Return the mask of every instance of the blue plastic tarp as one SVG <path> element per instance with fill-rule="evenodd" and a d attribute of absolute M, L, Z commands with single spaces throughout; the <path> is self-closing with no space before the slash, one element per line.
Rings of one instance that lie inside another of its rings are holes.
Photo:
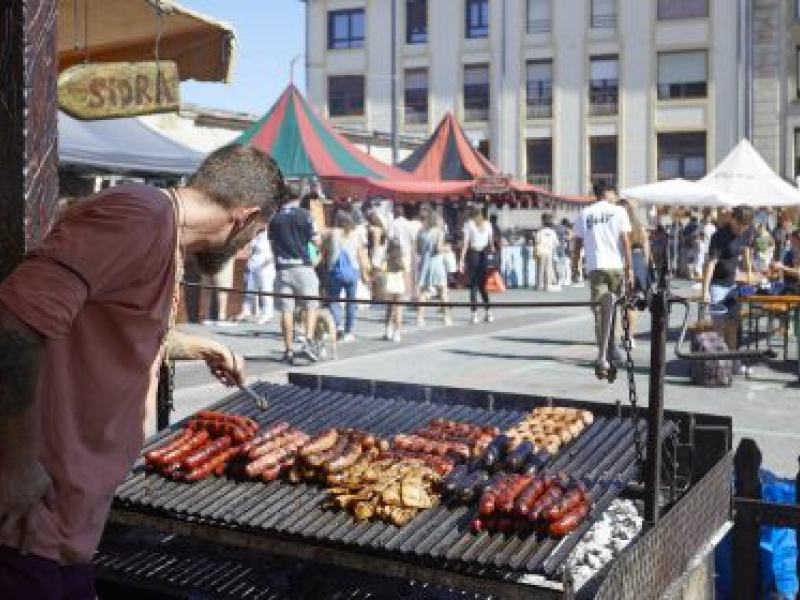
<path fill-rule="evenodd" d="M 153 130 L 137 119 L 132 118 L 85 121 L 76 120 L 64 113 L 59 113 L 59 161 L 61 166 L 84 166 L 115 173 L 157 173 L 183 175 L 193 173 L 203 158 L 202 154 Z"/>

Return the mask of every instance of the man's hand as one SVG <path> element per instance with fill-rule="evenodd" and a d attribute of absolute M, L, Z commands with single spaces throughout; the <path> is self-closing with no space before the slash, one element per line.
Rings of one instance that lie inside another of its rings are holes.
<path fill-rule="evenodd" d="M 0 479 L 0 531 L 5 538 L 20 525 L 22 532 L 18 548 L 24 555 L 33 547 L 38 527 L 34 515 L 35 506 L 42 500 L 51 510 L 55 510 L 55 492 L 52 479 L 38 460 L 2 464 L 2 475 Z"/>
<path fill-rule="evenodd" d="M 245 361 L 244 357 L 223 346 L 206 349 L 203 353 L 203 357 L 211 372 L 223 385 L 230 386 L 243 385 L 245 380 Z"/>

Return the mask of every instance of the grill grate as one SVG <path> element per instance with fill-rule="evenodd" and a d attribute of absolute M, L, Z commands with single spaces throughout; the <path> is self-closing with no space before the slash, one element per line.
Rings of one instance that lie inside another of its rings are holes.
<path fill-rule="evenodd" d="M 263 483 L 213 477 L 195 484 L 177 483 L 146 472 L 141 459 L 117 491 L 114 509 L 282 537 L 405 560 L 432 567 L 508 579 L 528 572 L 554 577 L 590 522 L 560 541 L 540 536 L 520 536 L 469 532 L 473 508 L 440 505 L 421 514 L 401 529 L 384 522 L 355 523 L 347 512 L 322 509 L 325 489 L 307 484 Z M 283 419 L 311 434 L 332 425 L 355 427 L 386 436 L 410 431 L 437 417 L 505 428 L 519 421 L 526 413 L 506 410 L 490 410 L 459 405 L 430 404 L 281 385 L 261 384 L 259 389 L 271 398 L 267 412 L 257 409 L 247 397 L 236 395 L 216 406 L 218 410 L 250 416 L 263 425 Z M 588 479 L 595 504 L 593 515 L 604 511 L 637 473 L 632 420 L 600 417 L 576 440 L 554 458 L 551 467 Z M 149 444 L 151 448 L 183 424 L 179 424 Z M 643 420 L 637 426 L 644 437 L 646 427 Z"/>

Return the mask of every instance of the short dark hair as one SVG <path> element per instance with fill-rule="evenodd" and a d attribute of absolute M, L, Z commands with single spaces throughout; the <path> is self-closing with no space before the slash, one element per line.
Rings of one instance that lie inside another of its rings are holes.
<path fill-rule="evenodd" d="M 275 210 L 275 206 L 290 195 L 278 163 L 271 157 L 256 147 L 237 144 L 229 144 L 209 153 L 188 181 L 189 186 L 201 192 L 214 202 L 227 209 L 258 206 L 267 217 Z"/>
<path fill-rule="evenodd" d="M 603 180 L 599 180 L 593 184 L 593 192 L 597 200 L 602 200 L 606 192 L 616 192 L 616 187 L 609 182 Z"/>
<path fill-rule="evenodd" d="M 732 211 L 732 218 L 736 219 L 740 223 L 748 227 L 753 222 L 755 215 L 754 209 L 748 206 L 744 205 L 739 205 L 734 207 Z"/>

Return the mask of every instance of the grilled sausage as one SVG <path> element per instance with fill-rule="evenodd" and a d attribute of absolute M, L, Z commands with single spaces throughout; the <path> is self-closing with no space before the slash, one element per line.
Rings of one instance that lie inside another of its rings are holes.
<path fill-rule="evenodd" d="M 518 476 L 515 480 L 506 487 L 497 497 L 496 510 L 505 513 L 509 513 L 513 510 L 515 501 L 517 497 L 528 485 L 531 481 L 531 476 Z"/>
<path fill-rule="evenodd" d="M 161 458 L 166 454 L 174 450 L 189 441 L 194 433 L 191 429 L 185 428 L 175 437 L 170 441 L 150 451 L 145 454 L 145 460 L 149 463 L 155 465 L 161 464 Z"/>
<path fill-rule="evenodd" d="M 283 433 L 261 444 L 252 447 L 247 454 L 248 458 L 253 460 L 262 456 L 268 453 L 273 452 L 284 446 L 292 443 L 304 435 L 300 430 L 290 429 Z"/>
<path fill-rule="evenodd" d="M 509 453 L 504 462 L 507 469 L 512 472 L 517 472 L 521 471 L 526 462 L 534 452 L 534 447 L 533 443 L 529 441 L 525 441 L 518 445 L 513 451 Z"/>
<path fill-rule="evenodd" d="M 264 471 L 272 468 L 284 460 L 295 454 L 297 449 L 308 440 L 303 437 L 298 437 L 291 442 L 263 455 L 252 461 L 245 466 L 245 473 L 250 477 L 257 477 Z"/>
<path fill-rule="evenodd" d="M 243 443 L 249 441 L 253 436 L 251 430 L 241 425 L 236 421 L 224 419 L 195 418 L 190 422 L 195 430 L 205 430 L 215 437 L 222 437 L 227 436 L 237 443 Z"/>
<path fill-rule="evenodd" d="M 570 488 L 559 501 L 552 505 L 544 514 L 545 518 L 551 521 L 558 521 L 564 517 L 570 512 L 579 504 L 587 500 L 585 488 L 581 483 Z"/>
<path fill-rule="evenodd" d="M 181 479 L 182 473 L 181 466 L 179 462 L 175 462 L 167 465 L 162 468 L 162 474 L 167 477 L 171 479 Z"/>
<path fill-rule="evenodd" d="M 489 444 L 483 457 L 483 463 L 490 472 L 494 472 L 500 469 L 501 465 L 501 461 L 504 456 L 505 448 L 509 439 L 506 435 L 500 435 Z"/>
<path fill-rule="evenodd" d="M 315 436 L 304 446 L 300 449 L 299 454 L 304 457 L 306 457 L 324 452 L 332 448 L 337 441 L 338 435 L 337 429 L 329 428 L 321 432 Z"/>
<path fill-rule="evenodd" d="M 161 456 L 160 460 L 162 464 L 180 463 L 184 459 L 193 452 L 205 444 L 209 439 L 209 433 L 205 431 L 197 431 L 188 441 L 182 445 Z"/>
<path fill-rule="evenodd" d="M 521 517 L 527 517 L 535 503 L 544 492 L 548 485 L 548 479 L 541 477 L 535 477 L 517 497 L 515 501 L 514 510 L 515 514 Z"/>
<path fill-rule="evenodd" d="M 477 497 L 483 484 L 489 480 L 489 476 L 487 472 L 483 470 L 477 470 L 467 474 L 456 484 L 455 493 L 456 497 L 463 503 L 470 503 Z"/>
<path fill-rule="evenodd" d="M 346 447 L 342 454 L 330 460 L 323 465 L 324 470 L 329 473 L 341 471 L 354 465 L 360 457 L 363 451 L 363 447 L 359 441 L 350 441 Z"/>
<path fill-rule="evenodd" d="M 232 444 L 231 437 L 223 436 L 199 448 L 187 456 L 182 462 L 182 467 L 188 471 L 192 471 L 210 459 L 227 450 Z"/>
<path fill-rule="evenodd" d="M 468 467 L 465 465 L 459 465 L 452 470 L 442 482 L 442 489 L 446 495 L 450 495 L 454 493 L 462 478 L 468 475 Z"/>
<path fill-rule="evenodd" d="M 242 446 L 240 450 L 240 454 L 247 454 L 255 447 L 269 441 L 286 432 L 291 427 L 289 423 L 285 421 L 281 421 L 271 426 L 257 435 L 251 440 Z"/>
<path fill-rule="evenodd" d="M 483 493 L 479 502 L 479 511 L 481 515 L 487 516 L 492 514 L 498 509 L 499 497 L 506 489 L 510 485 L 519 477 L 516 474 L 511 476 L 504 476 L 500 478 L 494 483 L 486 488 Z"/>
<path fill-rule="evenodd" d="M 254 434 L 258 433 L 259 427 L 256 421 L 249 417 L 214 411 L 205 410 L 197 412 L 196 416 L 201 419 L 218 420 L 220 421 L 233 423 L 245 429 L 250 431 Z"/>
<path fill-rule="evenodd" d="M 223 470 L 230 456 L 229 452 L 230 448 L 226 448 L 220 452 L 212 455 L 206 460 L 197 464 L 193 467 L 189 469 L 184 478 L 188 482 L 194 482 L 199 481 L 209 476 L 221 467 Z M 230 444 L 230 438 L 221 438 L 208 445 L 211 446 L 227 439 Z"/>
<path fill-rule="evenodd" d="M 534 504 L 528 515 L 530 520 L 537 520 L 563 497 L 564 493 L 560 486 L 552 483 Z"/>
<path fill-rule="evenodd" d="M 570 511 L 563 516 L 558 520 L 554 521 L 549 524 L 548 531 L 551 535 L 558 537 L 562 537 L 575 530 L 583 521 L 589 513 L 589 502 L 582 501 Z"/>

